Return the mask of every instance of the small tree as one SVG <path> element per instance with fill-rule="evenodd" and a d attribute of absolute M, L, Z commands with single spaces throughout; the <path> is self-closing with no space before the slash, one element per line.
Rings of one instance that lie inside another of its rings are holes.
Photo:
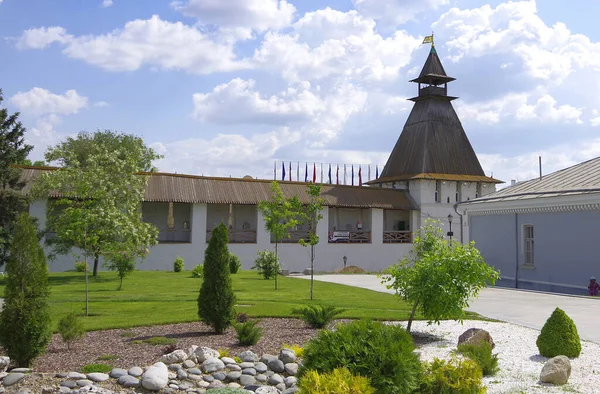
<path fill-rule="evenodd" d="M 302 246 L 310 246 L 311 252 L 311 269 L 310 292 L 310 299 L 313 300 L 314 276 L 314 269 L 315 247 L 319 242 L 319 237 L 317 234 L 317 227 L 318 223 L 323 217 L 321 213 L 323 202 L 320 196 L 321 194 L 321 187 L 318 185 L 308 185 L 307 189 L 307 193 L 309 196 L 309 203 L 304 206 L 304 218 L 309 224 L 309 237 L 308 241 L 303 239 L 299 241 Z"/>
<path fill-rule="evenodd" d="M 62 340 L 67 344 L 67 349 L 70 350 L 70 346 L 72 342 L 81 338 L 85 335 L 85 331 L 83 323 L 78 317 L 75 312 L 71 312 L 59 320 L 58 327 L 58 331 L 61 336 Z"/>
<path fill-rule="evenodd" d="M 48 270 L 44 253 L 34 220 L 26 213 L 22 213 L 17 218 L 14 229 L 14 236 L 6 268 L 6 285 L 4 293 L 4 304 L 0 317 L 0 344 L 6 351 L 9 357 L 14 360 L 19 367 L 29 367 L 32 361 L 45 351 L 50 340 L 52 332 L 50 327 L 51 321 L 47 299 L 49 294 L 48 281 Z"/>
<path fill-rule="evenodd" d="M 485 287 L 488 283 L 493 285 L 499 277 L 499 273 L 485 263 L 483 258 L 472 242 L 467 246 L 455 241 L 449 245 L 442 236 L 441 222 L 428 220 L 418 232 L 415 238 L 412 254 L 389 268 L 385 272 L 388 276 L 383 281 L 389 289 L 394 289 L 399 296 L 406 301 L 413 304 L 407 327 L 409 333 L 417 308 L 430 323 L 438 323 L 444 319 L 454 319 L 462 322 L 464 315 L 464 310 L 469 304 L 469 299 L 477 295 L 480 289 Z"/>
<path fill-rule="evenodd" d="M 221 334 L 231 325 L 231 321 L 234 316 L 234 312 L 235 296 L 232 289 L 229 267 L 228 235 L 226 226 L 222 223 L 214 229 L 205 253 L 203 279 L 198 298 L 198 313 L 200 320 L 214 329 L 216 333 Z"/>
<path fill-rule="evenodd" d="M 120 282 L 118 290 L 122 289 L 124 276 L 125 277 L 135 271 L 137 257 L 143 257 L 146 253 L 147 249 L 134 250 L 132 249 L 128 250 L 124 249 L 106 253 L 108 261 L 105 265 L 109 270 L 117 272 Z"/>
<path fill-rule="evenodd" d="M 278 260 L 278 244 L 282 239 L 291 237 L 288 230 L 302 223 L 300 219 L 302 215 L 301 203 L 297 196 L 289 198 L 285 198 L 278 181 L 271 182 L 272 200 L 268 201 L 262 201 L 257 205 L 265 220 L 265 228 L 270 233 L 273 238 L 275 246 L 275 255 Z M 275 289 L 278 289 L 277 280 L 277 275 L 275 275 Z"/>

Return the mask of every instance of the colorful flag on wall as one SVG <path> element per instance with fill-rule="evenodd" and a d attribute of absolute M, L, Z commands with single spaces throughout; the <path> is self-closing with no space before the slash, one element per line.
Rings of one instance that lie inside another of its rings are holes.
<path fill-rule="evenodd" d="M 316 175 L 316 163 L 313 163 L 313 175 L 312 182 L 315 183 L 316 183 L 317 176 Z"/>
<path fill-rule="evenodd" d="M 286 180 L 285 179 L 286 172 L 285 167 L 285 165 L 283 161 L 282 162 L 282 181 Z"/>
<path fill-rule="evenodd" d="M 362 186 L 362 175 L 361 170 L 363 169 L 359 166 L 358 176 L 359 182 L 359 186 Z"/>
<path fill-rule="evenodd" d="M 308 165 L 306 162 L 305 167 L 305 178 L 304 182 L 308 182 Z"/>
<path fill-rule="evenodd" d="M 328 183 L 331 184 L 332 184 L 332 179 L 331 168 L 331 164 L 329 164 L 328 177 Z"/>

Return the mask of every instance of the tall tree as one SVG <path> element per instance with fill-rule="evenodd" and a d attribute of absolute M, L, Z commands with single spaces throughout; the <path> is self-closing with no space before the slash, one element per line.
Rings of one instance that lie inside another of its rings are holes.
<path fill-rule="evenodd" d="M 304 206 L 304 217 L 309 226 L 309 232 L 308 241 L 304 240 L 300 240 L 300 243 L 304 246 L 310 246 L 311 269 L 310 290 L 310 299 L 313 300 L 314 278 L 314 269 L 315 247 L 320 241 L 319 237 L 317 234 L 317 227 L 318 223 L 323 217 L 321 213 L 323 206 L 323 201 L 321 197 L 321 187 L 318 185 L 309 185 L 307 187 L 307 193 L 309 197 L 309 203 Z"/>
<path fill-rule="evenodd" d="M 6 267 L 6 285 L 4 293 L 4 304 L 0 317 L 0 343 L 7 352 L 8 356 L 20 367 L 29 367 L 32 361 L 46 350 L 52 334 L 50 313 L 47 299 L 49 294 L 48 281 L 48 270 L 44 253 L 34 220 L 28 213 L 21 213 L 17 218 L 14 227 L 14 237 Z"/>
<path fill-rule="evenodd" d="M 25 210 L 27 206 L 27 198 L 18 192 L 25 185 L 19 181 L 20 170 L 12 167 L 12 165 L 23 162 L 33 147 L 24 143 L 24 134 L 26 130 L 18 120 L 19 112 L 9 115 L 7 108 L 1 108 L 3 98 L 2 91 L 0 88 L 0 267 L 2 267 L 7 261 L 12 239 L 12 229 L 19 212 Z"/>
<path fill-rule="evenodd" d="M 302 223 L 302 210 L 300 201 L 296 195 L 286 199 L 278 182 L 274 181 L 271 183 L 272 199 L 259 202 L 258 208 L 264 217 L 266 230 L 270 233 L 273 238 L 275 246 L 275 255 L 278 262 L 278 245 L 281 240 L 287 238 L 291 238 L 288 230 Z M 277 279 L 278 273 L 275 274 L 275 289 L 277 289 Z"/>
<path fill-rule="evenodd" d="M 217 334 L 221 334 L 230 326 L 234 314 L 235 294 L 233 293 L 229 266 L 228 235 L 227 227 L 222 223 L 214 228 L 208 245 L 205 251 L 205 257 L 203 267 L 203 282 L 200 289 L 198 300 L 198 313 L 200 320 L 213 328 Z"/>
<path fill-rule="evenodd" d="M 70 138 L 54 147 L 49 148 L 45 155 L 47 162 L 58 162 L 62 170 L 45 173 L 39 178 L 34 187 L 34 195 L 46 195 L 50 192 L 57 194 L 59 198 L 48 200 L 47 211 L 47 231 L 54 232 L 56 236 L 47 241 L 55 254 L 67 254 L 76 247 L 94 258 L 93 276 L 97 275 L 100 257 L 109 257 L 122 252 L 133 258 L 147 254 L 147 247 L 155 245 L 157 241 L 158 230 L 154 225 L 142 222 L 141 205 L 147 183 L 147 176 L 137 174 L 141 171 L 153 170 L 152 161 L 161 158 L 138 137 L 114 132 L 107 130 L 93 133 L 82 132 L 75 138 Z"/>

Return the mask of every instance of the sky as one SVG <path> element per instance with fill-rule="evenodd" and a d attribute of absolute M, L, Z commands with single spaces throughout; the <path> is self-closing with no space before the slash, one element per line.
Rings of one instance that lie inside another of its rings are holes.
<path fill-rule="evenodd" d="M 538 156 L 542 156 L 544 174 L 600 156 L 600 30 L 594 16 L 600 14 L 600 3 L 587 0 L 499 1 L 443 0 L 0 0 L 0 84 L 7 109 L 20 112 L 28 143 L 34 145 L 31 160 L 42 159 L 46 149 L 81 131 L 112 130 L 137 135 L 164 157 L 156 163 L 160 171 L 217 176 L 272 178 L 275 162 L 279 178 L 281 162 L 293 163 L 293 180 L 299 162 L 303 181 L 305 163 L 353 164 L 382 170 L 413 105 L 407 98 L 417 95 L 417 86 L 409 81 L 419 74 L 431 46 L 422 44 L 423 37 L 435 32 L 435 46 L 448 75 L 458 79 L 448 85 L 449 94 L 460 98 L 452 102 L 486 174 L 507 182 L 527 180 L 538 175 Z"/>

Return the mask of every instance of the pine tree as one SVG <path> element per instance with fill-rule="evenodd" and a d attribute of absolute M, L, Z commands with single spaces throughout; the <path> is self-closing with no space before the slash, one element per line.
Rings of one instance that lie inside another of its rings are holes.
<path fill-rule="evenodd" d="M 32 361 L 46 350 L 51 337 L 51 321 L 47 300 L 49 292 L 48 283 L 48 269 L 45 255 L 38 236 L 37 227 L 32 217 L 27 213 L 21 213 L 17 218 L 14 228 L 14 239 L 12 243 L 6 268 L 6 285 L 4 293 L 4 305 L 0 317 L 0 344 L 6 351 L 9 357 L 14 360 L 19 367 L 29 367 Z"/>
<path fill-rule="evenodd" d="M 25 197 L 17 191 L 25 185 L 19 182 L 20 170 L 10 166 L 12 165 L 25 162 L 27 156 L 33 147 L 24 143 L 24 134 L 26 130 L 18 120 L 19 112 L 15 113 L 9 116 L 7 109 L 0 107 L 0 267 L 2 267 L 7 261 L 12 239 L 12 229 L 17 216 L 19 212 L 25 210 L 27 206 L 27 201 Z M 3 100 L 2 91 L 0 88 L 0 106 Z"/>
<path fill-rule="evenodd" d="M 229 252 L 227 247 L 228 239 L 227 227 L 223 223 L 212 230 L 212 235 L 208 246 L 205 252 L 205 256 L 203 268 L 203 282 L 201 286 L 198 301 L 198 313 L 200 320 L 214 329 L 216 333 L 222 333 L 230 326 L 234 311 L 235 296 L 232 289 L 229 264 Z"/>

